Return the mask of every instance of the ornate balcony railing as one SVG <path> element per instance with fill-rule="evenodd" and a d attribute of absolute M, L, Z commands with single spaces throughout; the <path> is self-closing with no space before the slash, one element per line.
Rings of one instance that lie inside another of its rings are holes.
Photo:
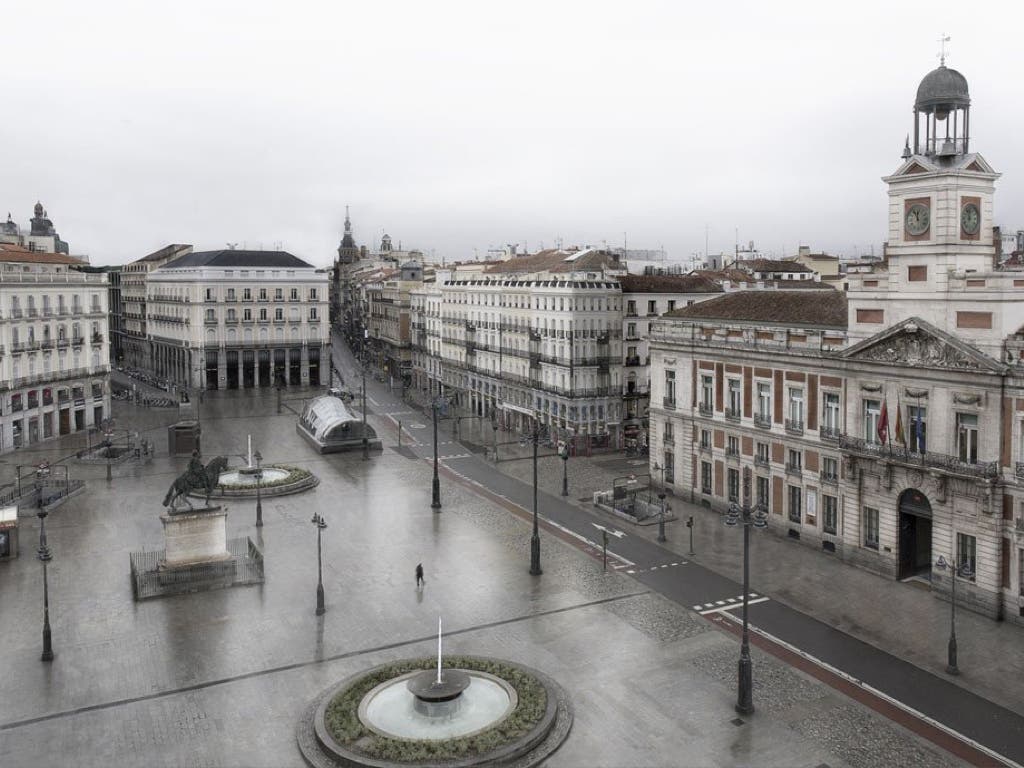
<path fill-rule="evenodd" d="M 674 410 L 676 407 L 676 400 L 673 398 L 663 397 L 663 407 L 670 410 Z"/>
<path fill-rule="evenodd" d="M 725 416 L 726 420 L 734 422 L 739 422 L 741 419 L 741 410 L 732 408 L 727 408 L 725 411 Z"/>
<path fill-rule="evenodd" d="M 802 434 L 804 430 L 804 422 L 799 420 L 789 419 L 785 419 L 785 430 L 791 434 Z"/>
<path fill-rule="evenodd" d="M 838 441 L 841 435 L 841 432 L 839 428 L 823 424 L 819 428 L 819 438 L 823 440 L 834 441 Z"/>
<path fill-rule="evenodd" d="M 980 477 L 993 478 L 999 476 L 999 465 L 997 461 L 971 463 L 962 461 L 956 457 L 938 453 L 915 453 L 901 446 L 884 445 L 868 442 L 862 439 L 845 436 L 839 436 L 839 447 L 854 453 L 871 458 L 918 465 L 947 471 L 952 473 Z"/>
<path fill-rule="evenodd" d="M 1016 462 L 1015 469 L 1015 476 L 1020 479 L 1024 479 L 1024 462 Z"/>
<path fill-rule="evenodd" d="M 772 425 L 772 421 L 771 417 L 759 413 L 755 413 L 753 418 L 754 424 L 756 427 L 764 429 L 770 429 Z"/>
<path fill-rule="evenodd" d="M 764 467 L 766 468 L 770 466 L 769 458 L 760 456 L 755 456 L 754 463 L 756 467 Z"/>
<path fill-rule="evenodd" d="M 698 406 L 699 415 L 709 417 L 713 416 L 713 407 L 707 403 L 701 402 Z"/>
<path fill-rule="evenodd" d="M 785 466 L 785 470 L 787 474 L 797 475 L 801 475 L 803 470 L 802 464 L 799 463 L 787 462 Z"/>
<path fill-rule="evenodd" d="M 822 483 L 837 484 L 839 479 L 837 474 L 830 472 L 821 471 L 819 474 L 819 478 Z"/>

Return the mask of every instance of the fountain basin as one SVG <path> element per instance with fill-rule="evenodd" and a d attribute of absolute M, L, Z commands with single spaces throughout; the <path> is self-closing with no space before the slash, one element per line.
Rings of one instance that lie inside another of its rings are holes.
<path fill-rule="evenodd" d="M 219 474 L 218 484 L 221 486 L 256 487 L 258 476 L 254 468 L 243 468 L 236 470 L 230 470 Z M 291 473 L 287 470 L 270 467 L 264 467 L 262 471 L 261 485 L 266 485 L 284 480 Z"/>
<path fill-rule="evenodd" d="M 432 692 L 426 691 L 428 698 L 412 692 L 410 685 L 415 685 L 417 678 L 435 678 L 434 670 L 408 673 L 385 682 L 371 690 L 360 703 L 358 713 L 360 719 L 366 727 L 382 736 L 399 739 L 438 740 L 470 736 L 497 725 L 513 711 L 519 700 L 513 687 L 496 676 L 477 671 L 469 672 L 447 669 L 445 675 L 459 678 L 464 687 L 441 685 Z"/>

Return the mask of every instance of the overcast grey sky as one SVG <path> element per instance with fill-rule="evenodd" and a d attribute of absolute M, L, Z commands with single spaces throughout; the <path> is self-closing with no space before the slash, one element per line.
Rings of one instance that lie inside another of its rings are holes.
<path fill-rule="evenodd" d="M 357 242 L 375 245 L 384 229 L 401 243 L 452 260 L 504 243 L 621 244 L 625 231 L 631 248 L 663 248 L 679 260 L 704 249 L 706 226 L 711 252 L 732 248 L 735 236 L 776 253 L 804 244 L 849 255 L 882 244 L 887 203 L 881 177 L 897 168 L 918 82 L 937 62 L 939 33 L 952 35 L 948 65 L 963 72 L 971 86 L 973 147 L 1006 176 L 997 184 L 997 222 L 1007 229 L 1024 227 L 1024 103 L 1017 37 L 1024 21 L 1021 2 L 850 3 L 842 14 L 831 3 L 645 2 L 321 2 L 16 2 L 5 4 L 0 205 L 26 227 L 35 201 L 41 199 L 62 236 L 95 263 L 125 263 L 173 241 L 220 249 L 228 241 L 269 248 L 276 244 L 318 265 L 332 260 L 349 203 Z"/>

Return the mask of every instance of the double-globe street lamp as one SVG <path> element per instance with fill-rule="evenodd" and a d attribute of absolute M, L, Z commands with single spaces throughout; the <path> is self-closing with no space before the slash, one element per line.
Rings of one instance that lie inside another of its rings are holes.
<path fill-rule="evenodd" d="M 561 495 L 566 498 L 569 494 L 568 488 L 567 467 L 569 456 L 569 444 L 567 441 L 562 444 L 559 454 L 563 464 L 563 469 L 562 488 Z"/>
<path fill-rule="evenodd" d="M 320 616 L 325 613 L 324 591 L 322 577 L 322 551 L 321 536 L 322 532 L 327 526 L 325 519 L 320 513 L 314 513 L 311 521 L 317 528 L 318 571 L 317 601 L 315 615 Z"/>
<path fill-rule="evenodd" d="M 43 566 L 44 600 L 44 611 L 42 635 L 42 647 L 41 660 L 45 662 L 53 661 L 54 656 L 51 639 L 51 630 L 49 616 L 47 564 L 52 558 L 47 542 L 45 531 L 45 519 L 48 514 L 43 504 L 43 484 L 50 471 L 48 463 L 42 462 L 36 471 L 37 509 L 37 516 L 40 522 L 40 541 L 37 555 Z"/>
<path fill-rule="evenodd" d="M 761 529 L 767 528 L 767 513 L 763 503 L 759 500 L 752 508 L 750 504 L 750 469 L 745 467 L 743 482 L 743 504 L 741 508 L 736 502 L 731 503 L 725 517 L 724 523 L 731 527 L 743 525 L 743 582 L 742 633 L 741 652 L 738 667 L 738 697 L 736 707 L 738 713 L 748 715 L 754 712 L 752 697 L 752 663 L 750 655 L 748 621 L 749 583 L 749 533 L 751 527 Z"/>
<path fill-rule="evenodd" d="M 956 613 L 956 587 L 957 577 L 970 579 L 975 575 L 969 563 L 964 561 L 964 558 L 957 559 L 951 557 L 949 562 L 940 554 L 935 564 L 936 568 L 944 571 L 948 569 L 951 571 L 952 588 L 951 599 L 951 615 L 950 634 L 948 645 L 947 665 L 946 672 L 952 675 L 959 675 L 957 660 L 957 643 L 955 631 Z"/>

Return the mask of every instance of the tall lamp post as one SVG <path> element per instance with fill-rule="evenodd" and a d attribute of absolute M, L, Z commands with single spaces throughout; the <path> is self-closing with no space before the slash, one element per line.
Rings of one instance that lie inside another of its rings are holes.
<path fill-rule="evenodd" d="M 957 643 L 955 631 L 956 611 L 956 585 L 957 577 L 968 578 L 973 577 L 974 573 L 969 564 L 951 557 L 949 563 L 941 554 L 935 564 L 938 569 L 945 571 L 948 567 L 951 572 L 952 585 L 951 604 L 951 619 L 946 672 L 952 675 L 958 675 L 959 671 L 957 663 Z"/>
<path fill-rule="evenodd" d="M 432 490 L 432 497 L 431 508 L 438 512 L 442 509 L 440 495 L 439 466 L 438 457 L 438 410 L 442 403 L 442 398 L 439 396 L 434 399 L 432 404 L 433 424 L 433 467 Z"/>
<path fill-rule="evenodd" d="M 563 467 L 563 474 L 561 495 L 566 498 L 569 494 L 568 488 L 567 467 L 569 456 L 569 446 L 568 442 L 564 442 L 561 450 L 560 451 L 560 458 L 562 459 Z"/>
<path fill-rule="evenodd" d="M 53 661 L 54 656 L 51 640 L 51 630 L 49 616 L 47 564 L 52 558 L 47 542 L 45 531 L 45 520 L 47 513 L 43 505 L 43 483 L 50 470 L 48 463 L 42 462 L 36 471 L 37 501 L 37 516 L 40 521 L 40 541 L 37 555 L 43 566 L 44 600 L 44 611 L 42 637 L 43 648 L 42 646 L 41 660 L 45 662 Z"/>
<path fill-rule="evenodd" d="M 667 541 L 665 534 L 665 516 L 666 506 L 665 502 L 666 496 L 665 479 L 665 467 L 655 462 L 652 468 L 661 473 L 661 484 L 658 496 L 660 503 L 659 529 L 657 541 L 663 543 Z"/>
<path fill-rule="evenodd" d="M 493 445 L 494 461 L 496 465 L 498 462 L 498 446 L 497 435 L 499 426 L 496 407 L 492 407 L 491 412 L 491 424 L 493 432 Z"/>
<path fill-rule="evenodd" d="M 533 529 L 531 539 L 531 558 L 529 574 L 539 576 L 542 572 L 540 558 L 539 517 L 538 510 L 538 447 L 542 431 L 540 422 L 536 420 L 532 437 L 533 445 Z"/>
<path fill-rule="evenodd" d="M 738 667 L 738 695 L 736 710 L 741 714 L 750 715 L 754 710 L 752 695 L 752 664 L 749 647 L 748 612 L 749 590 L 749 533 L 751 527 L 762 529 L 767 528 L 767 515 L 764 506 L 760 501 L 751 508 L 750 501 L 750 469 L 745 467 L 743 483 L 743 507 L 731 502 L 724 521 L 727 526 L 733 527 L 737 525 L 743 525 L 743 622 L 741 652 Z"/>
<path fill-rule="evenodd" d="M 323 516 L 318 513 L 314 513 L 311 521 L 317 528 L 318 571 L 317 602 L 315 615 L 320 616 L 325 613 L 324 589 L 322 579 L 322 556 L 321 535 L 327 524 Z"/>
<path fill-rule="evenodd" d="M 256 488 L 257 492 L 256 511 L 256 527 L 263 527 L 263 523 L 261 497 L 261 483 L 263 474 L 261 466 L 262 458 L 261 453 L 257 450 L 253 455 L 257 467 L 256 476 Z"/>

